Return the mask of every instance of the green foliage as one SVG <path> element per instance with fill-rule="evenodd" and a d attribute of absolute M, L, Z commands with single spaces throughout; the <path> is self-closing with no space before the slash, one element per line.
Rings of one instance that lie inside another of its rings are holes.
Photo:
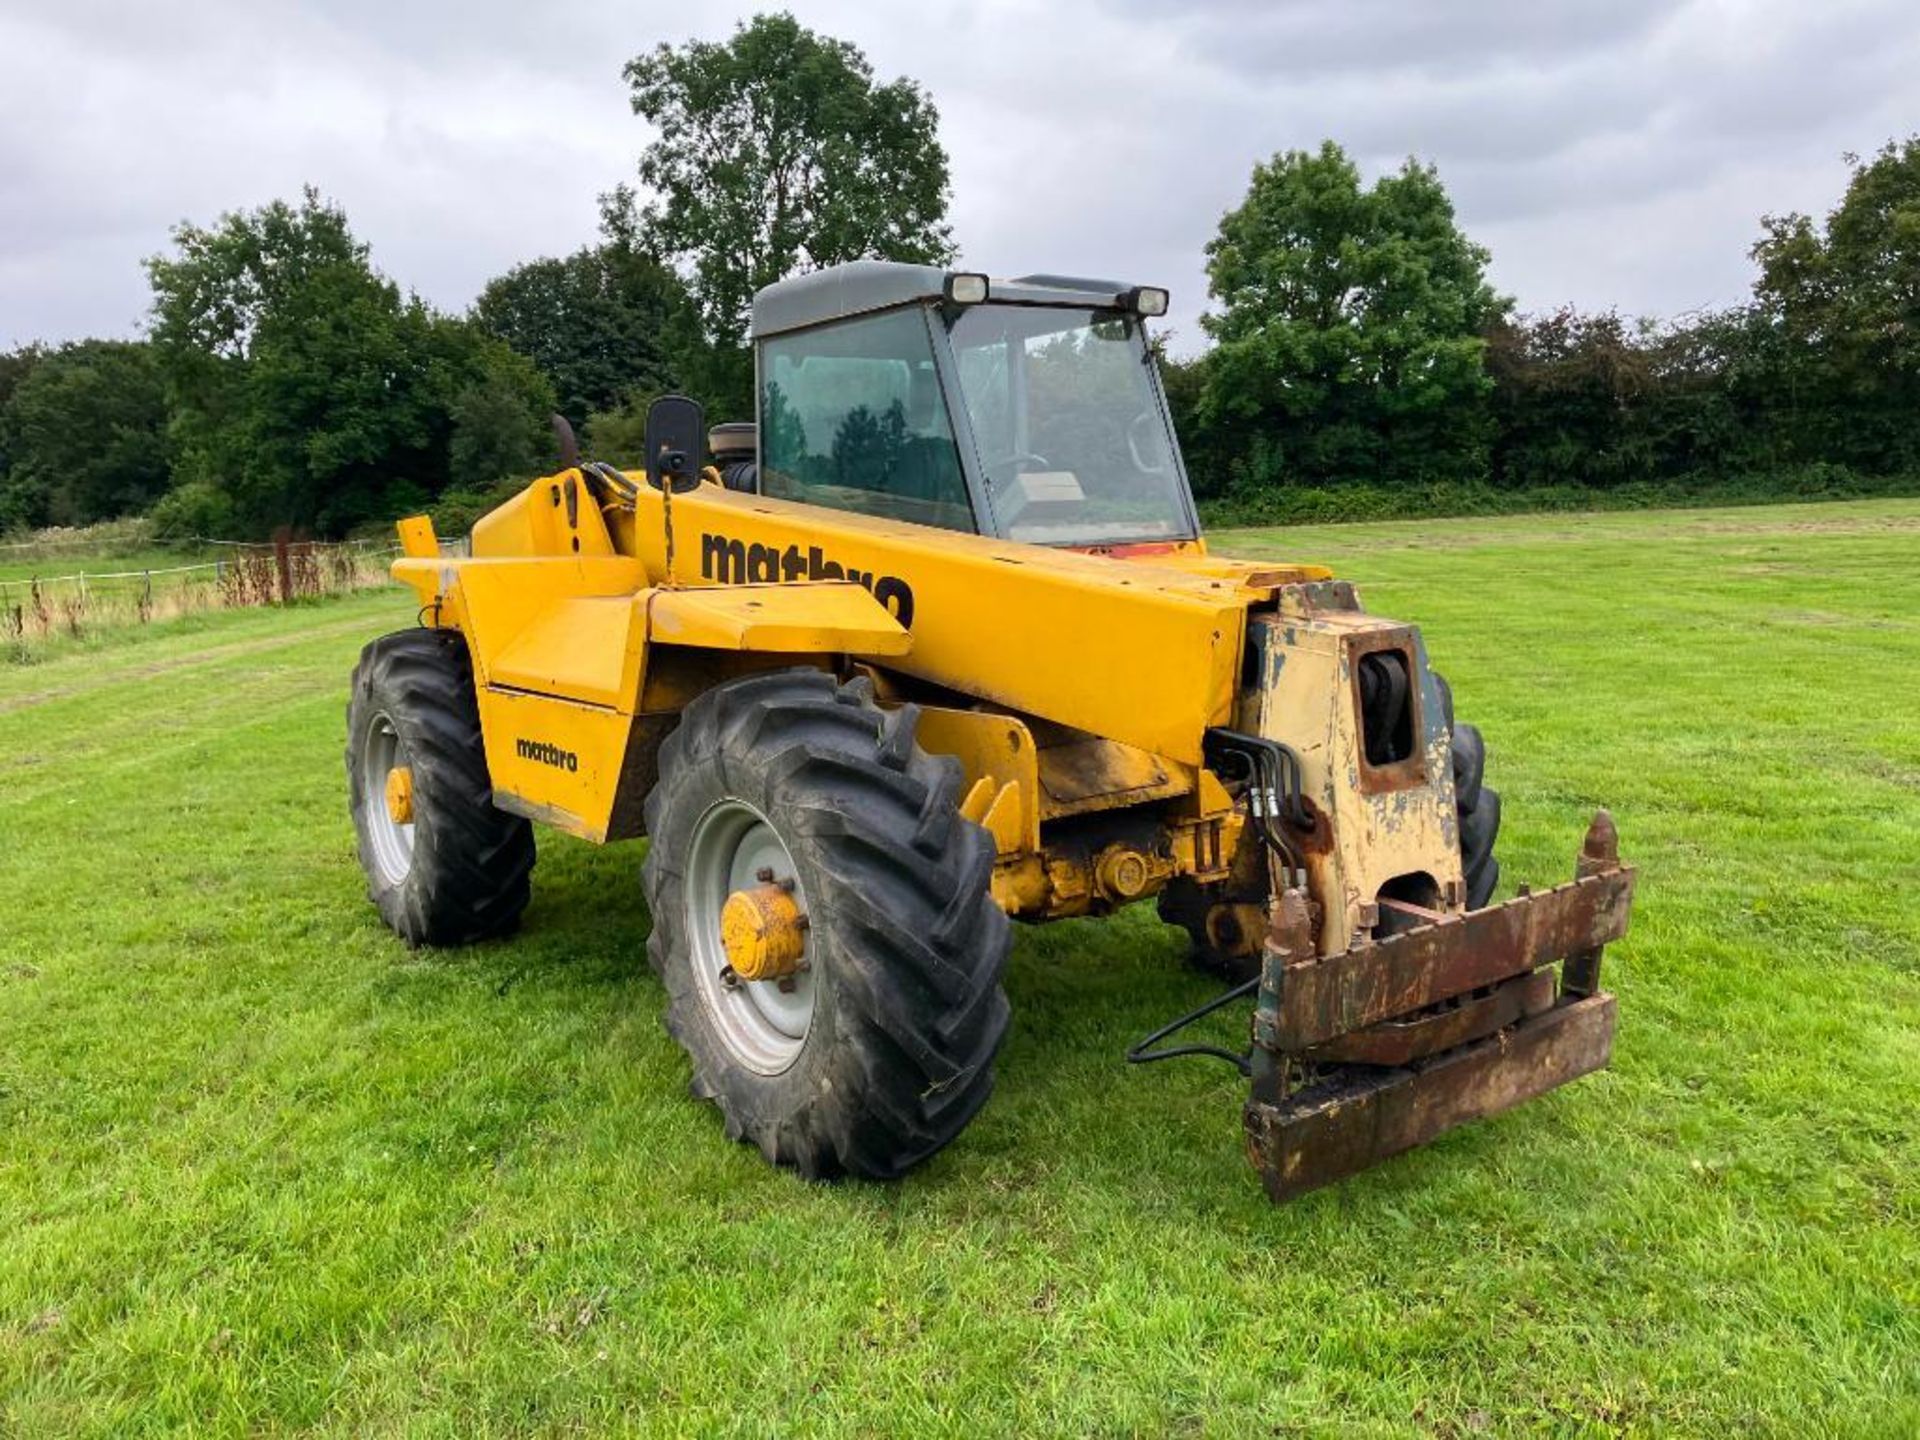
<path fill-rule="evenodd" d="M 44 525 L 80 525 L 144 511 L 167 487 L 169 470 L 165 394 L 153 351 L 144 343 L 88 339 L 45 352 L 24 352 L 7 367 L 0 404 L 0 452 L 6 459 L 0 475 L 0 531 Z"/>
<path fill-rule="evenodd" d="M 1485 283 L 1486 252 L 1463 236 L 1435 171 L 1412 161 L 1366 188 L 1349 157 L 1330 140 L 1317 152 L 1291 151 L 1257 167 L 1245 202 L 1225 216 L 1207 251 L 1210 286 L 1220 309 L 1202 320 L 1216 347 L 1206 356 L 1195 410 L 1215 452 L 1229 456 L 1228 471 L 1242 483 L 1335 483 L 1365 479 L 1405 485 L 1484 474 L 1489 425 L 1482 333 L 1507 304 Z M 1217 492 L 1228 477 L 1213 475 L 1208 488 Z"/>
<path fill-rule="evenodd" d="M 641 390 L 629 394 L 620 403 L 592 415 L 580 437 L 584 455 L 627 469 L 645 468 L 645 432 L 648 409 L 659 392 Z"/>
<path fill-rule="evenodd" d="M 1652 388 L 1654 367 L 1647 348 L 1616 313 L 1582 314 L 1569 307 L 1543 316 L 1496 322 L 1487 335 L 1486 365 L 1492 382 L 1496 434 L 1491 469 L 1497 485 L 1518 488 L 1574 483 L 1603 486 L 1643 475 L 1647 462 L 1640 432 L 1623 421 Z"/>
<path fill-rule="evenodd" d="M 1484 480 L 1440 481 L 1414 487 L 1373 484 L 1245 486 L 1199 504 L 1203 520 L 1209 528 L 1366 522 L 1406 519 L 1672 509 L 1708 506 L 1752 506 L 1794 501 L 1831 501 L 1920 496 L 1920 473 L 1871 476 L 1830 464 L 1818 463 L 1725 476 L 1699 473 L 1666 479 L 1635 478 L 1602 489 L 1577 481 L 1548 482 L 1519 487 L 1496 485 Z"/>
<path fill-rule="evenodd" d="M 474 467 L 508 463 L 526 453 L 508 410 L 517 396 L 528 430 L 552 407 L 551 388 L 504 344 L 469 323 L 437 315 L 372 269 L 365 246 L 352 237 L 344 214 L 308 189 L 298 207 L 277 201 L 255 212 L 226 214 L 211 230 L 185 224 L 175 231 L 175 253 L 147 263 L 155 295 L 153 333 L 172 401 L 179 482 L 214 484 L 232 496 L 239 524 L 258 533 L 282 524 L 332 535 L 400 512 L 454 479 L 455 407 L 467 418 L 460 460 Z M 464 484 L 496 478 L 467 472 Z"/>
<path fill-rule="evenodd" d="M 1913 469 L 1920 461 L 1920 255 L 1920 137 L 1910 137 L 1858 162 L 1846 192 L 1821 226 L 1800 213 L 1764 219 L 1764 234 L 1751 253 L 1761 269 L 1754 296 L 1773 344 L 1760 358 L 1768 381 L 1768 410 L 1788 454 L 1797 459 L 1825 459 L 1869 469 Z"/>
<path fill-rule="evenodd" d="M 725 420 L 751 420 L 755 414 L 754 392 L 754 356 L 749 345 L 704 340 L 686 350 L 681 363 L 681 389 L 688 395 L 701 401 L 709 417 L 716 423 Z"/>
<path fill-rule="evenodd" d="M 452 488 L 444 492 L 433 501 L 429 512 L 437 534 L 443 539 L 453 539 L 468 534 L 479 519 L 518 493 L 527 481 L 515 477 L 499 480 L 490 485 L 470 488 Z"/>
<path fill-rule="evenodd" d="M 1782 430 L 1776 399 L 1794 383 L 1782 369 L 1778 336 L 1760 305 L 1699 314 L 1679 324 L 1629 326 L 1613 313 L 1586 315 L 1570 310 L 1500 322 L 1489 332 L 1488 368 L 1494 383 L 1496 434 L 1491 470 L 1494 483 L 1509 490 L 1566 487 L 1601 491 L 1620 486 L 1692 484 L 1723 494 L 1729 484 L 1745 490 L 1770 471 L 1764 490 L 1771 499 L 1792 496 L 1797 476 L 1819 457 L 1797 459 Z"/>
<path fill-rule="evenodd" d="M 629 390 L 672 390 L 698 361 L 692 353 L 702 345 L 697 319 L 681 278 L 642 246 L 631 192 L 622 187 L 603 198 L 603 242 L 562 259 L 540 259 L 518 266 L 488 283 L 473 308 L 473 319 L 532 361 L 553 386 L 560 411 L 578 428 L 591 413 L 616 406 Z"/>
<path fill-rule="evenodd" d="M 1496 512 L 1506 509 L 1903 492 L 1920 464 L 1920 139 L 1905 140 L 1856 165 L 1845 197 L 1822 224 L 1798 214 L 1764 219 L 1753 302 L 1664 324 L 1569 310 L 1516 318 L 1472 292 L 1481 256 L 1452 233 L 1432 174 L 1412 166 L 1365 193 L 1338 150 L 1286 156 L 1257 172 L 1249 202 L 1227 219 L 1210 253 L 1223 315 L 1206 322 L 1220 344 L 1196 360 L 1162 366 L 1198 490 L 1216 515 L 1310 517 Z M 1383 359 L 1424 315 L 1437 341 L 1409 366 Z M 1397 205 L 1384 207 L 1396 226 L 1417 215 L 1413 242 L 1382 226 L 1368 204 L 1383 187 L 1405 184 Z M 1472 357 L 1457 320 L 1479 309 L 1485 350 Z M 1354 379 L 1380 402 L 1370 413 L 1351 404 Z M 1411 409 L 1393 376 L 1418 375 Z M 1483 458 L 1472 441 L 1476 423 L 1493 439 Z M 1467 297 L 1465 309 L 1425 301 Z M 1440 411 L 1420 408 L 1447 391 Z"/>
<path fill-rule="evenodd" d="M 477 342 L 469 380 L 454 396 L 448 411 L 451 427 L 448 450 L 450 482 L 456 486 L 484 486 L 501 479 L 526 478 L 545 468 L 555 455 L 550 413 L 542 410 L 552 397 L 551 388 L 528 359 L 503 347 Z"/>
<path fill-rule="evenodd" d="M 1774 498 L 1828 492 L 1831 474 L 1847 475 L 1855 489 L 1920 473 L 1920 218 L 1920 141 L 1909 140 L 1857 165 L 1843 200 L 1820 226 L 1801 214 L 1767 218 L 1753 254 L 1760 267 L 1752 303 L 1670 324 L 1627 327 L 1614 315 L 1580 316 L 1570 311 L 1497 325 L 1488 338 L 1498 431 L 1492 475 L 1502 487 L 1690 486 L 1697 494 L 1755 490 Z"/>
<path fill-rule="evenodd" d="M 863 257 L 943 264 L 953 253 L 947 224 L 948 163 L 937 136 L 938 112 L 920 87 L 907 78 L 876 86 L 870 64 L 854 45 L 809 31 L 782 12 L 742 22 L 726 43 L 663 44 L 625 66 L 634 111 L 658 132 L 640 160 L 640 178 L 659 199 L 644 212 L 649 234 L 666 255 L 690 261 L 692 287 L 710 341 L 737 350 L 744 339 L 752 293 L 791 273 Z M 710 384 L 738 383 L 740 363 L 722 355 Z"/>
<path fill-rule="evenodd" d="M 7 427 L 4 418 L 13 394 L 46 354 L 45 348 L 33 343 L 9 352 L 0 352 L 0 533 L 29 524 L 26 519 L 9 519 L 6 511 L 5 488 L 11 465 Z"/>
<path fill-rule="evenodd" d="M 646 402 L 669 389 L 695 395 L 715 421 L 753 414 L 753 361 L 742 339 L 751 293 L 785 274 L 864 255 L 946 261 L 947 170 L 932 103 L 910 79 L 877 86 L 861 52 L 777 14 L 742 23 L 726 42 L 662 46 L 625 67 L 635 109 L 659 129 L 640 170 L 660 199 L 643 212 L 625 186 L 602 198 L 601 241 L 570 256 L 520 265 L 487 285 L 467 322 L 439 315 L 376 271 L 341 210 L 314 194 L 175 231 L 173 250 L 148 262 L 155 298 L 151 343 L 93 341 L 0 354 L 0 531 L 139 511 L 174 488 L 161 516 L 168 530 L 357 532 L 446 495 L 458 515 L 553 461 L 546 416 L 558 405 L 600 458 L 639 461 Z M 1752 302 L 1662 325 L 1605 312 L 1515 316 L 1485 281 L 1486 252 L 1462 236 L 1435 171 L 1412 161 L 1370 185 L 1332 142 L 1263 163 L 1207 251 L 1218 312 L 1202 320 L 1213 347 L 1191 360 L 1159 359 L 1196 491 L 1215 515 L 1298 519 L 1900 491 L 1920 462 L 1920 136 L 1856 161 L 1846 195 L 1826 217 L 1765 217 Z"/>
<path fill-rule="evenodd" d="M 209 480 L 190 480 L 171 490 L 154 505 L 151 516 L 155 538 L 168 541 L 179 541 L 200 538 L 224 538 L 236 533 L 237 521 L 233 499 L 227 492 Z"/>

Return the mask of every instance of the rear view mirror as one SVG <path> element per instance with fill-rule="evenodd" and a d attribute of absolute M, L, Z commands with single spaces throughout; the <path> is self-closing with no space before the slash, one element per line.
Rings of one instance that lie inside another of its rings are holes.
<path fill-rule="evenodd" d="M 682 395 L 668 395 L 656 399 L 649 408 L 645 434 L 646 470 L 649 483 L 659 489 L 670 484 L 675 494 L 699 485 L 705 431 L 703 407 L 696 401 Z"/>

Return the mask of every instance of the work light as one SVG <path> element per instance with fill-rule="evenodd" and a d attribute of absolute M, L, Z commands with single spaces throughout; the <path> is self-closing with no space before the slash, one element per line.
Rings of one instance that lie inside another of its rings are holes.
<path fill-rule="evenodd" d="M 1125 307 L 1144 317 L 1160 317 L 1166 315 L 1169 305 L 1169 292 L 1163 287 L 1137 286 L 1126 292 L 1123 301 Z"/>
<path fill-rule="evenodd" d="M 989 297 L 989 278 L 985 273 L 955 272 L 946 277 L 943 288 L 944 298 L 947 303 L 955 305 L 972 305 L 982 303 Z"/>

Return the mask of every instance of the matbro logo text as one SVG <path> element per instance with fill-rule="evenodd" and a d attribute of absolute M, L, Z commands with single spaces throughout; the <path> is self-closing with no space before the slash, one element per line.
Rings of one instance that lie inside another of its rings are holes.
<path fill-rule="evenodd" d="M 719 584 L 775 583 L 801 581 L 845 580 L 862 585 L 887 607 L 903 627 L 911 628 L 914 612 L 914 595 L 910 586 L 903 578 L 851 568 L 829 558 L 817 544 L 802 550 L 798 544 L 789 544 L 783 549 L 705 532 L 701 540 L 701 575 Z"/>

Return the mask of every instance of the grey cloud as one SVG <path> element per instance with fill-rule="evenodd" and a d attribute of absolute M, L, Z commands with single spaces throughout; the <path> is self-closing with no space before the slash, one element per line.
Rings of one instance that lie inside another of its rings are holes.
<path fill-rule="evenodd" d="M 1371 175 L 1413 156 L 1436 163 L 1467 229 L 1494 251 L 1494 279 L 1532 309 L 1567 302 L 1659 314 L 1739 299 L 1750 281 L 1745 253 L 1764 211 L 1827 208 L 1845 183 L 1840 151 L 1869 149 L 1920 124 L 1911 76 L 1920 57 L 1920 14 L 1890 0 L 1799 6 L 1784 0 L 1696 0 L 1520 5 L 1238 0 L 929 0 L 896 9 L 858 0 L 801 0 L 802 21 L 861 45 L 881 76 L 913 75 L 936 97 L 952 162 L 954 231 L 966 260 L 1001 272 L 1076 268 L 1170 284 L 1181 347 L 1196 344 L 1205 288 L 1202 250 L 1223 212 L 1243 198 L 1252 165 L 1280 150 L 1339 139 Z M 130 331 L 148 303 L 139 259 L 165 247 L 169 226 L 317 186 L 343 203 L 383 270 L 444 308 L 464 308 L 487 277 L 522 259 L 565 251 L 592 238 L 596 193 L 631 175 L 647 131 L 629 112 L 620 65 L 662 40 L 725 36 L 744 9 L 474 0 L 458 7 L 401 0 L 224 0 L 152 5 L 32 1 L 0 21 L 0 343 Z"/>
<path fill-rule="evenodd" d="M 1518 59 L 1539 62 L 1618 50 L 1648 39 L 1677 8 L 1668 0 L 1564 0 L 1560 3 L 1529 3 L 1525 0 L 1461 0 L 1457 3 L 1411 3 L 1407 0 L 1355 0 L 1331 4 L 1321 0 L 1189 0 L 1176 11 L 1193 54 L 1224 68 L 1263 77 L 1322 77 L 1344 73 L 1450 72 Z M 1170 13 L 1154 0 L 1109 0 L 1112 11 L 1136 20 Z"/>

